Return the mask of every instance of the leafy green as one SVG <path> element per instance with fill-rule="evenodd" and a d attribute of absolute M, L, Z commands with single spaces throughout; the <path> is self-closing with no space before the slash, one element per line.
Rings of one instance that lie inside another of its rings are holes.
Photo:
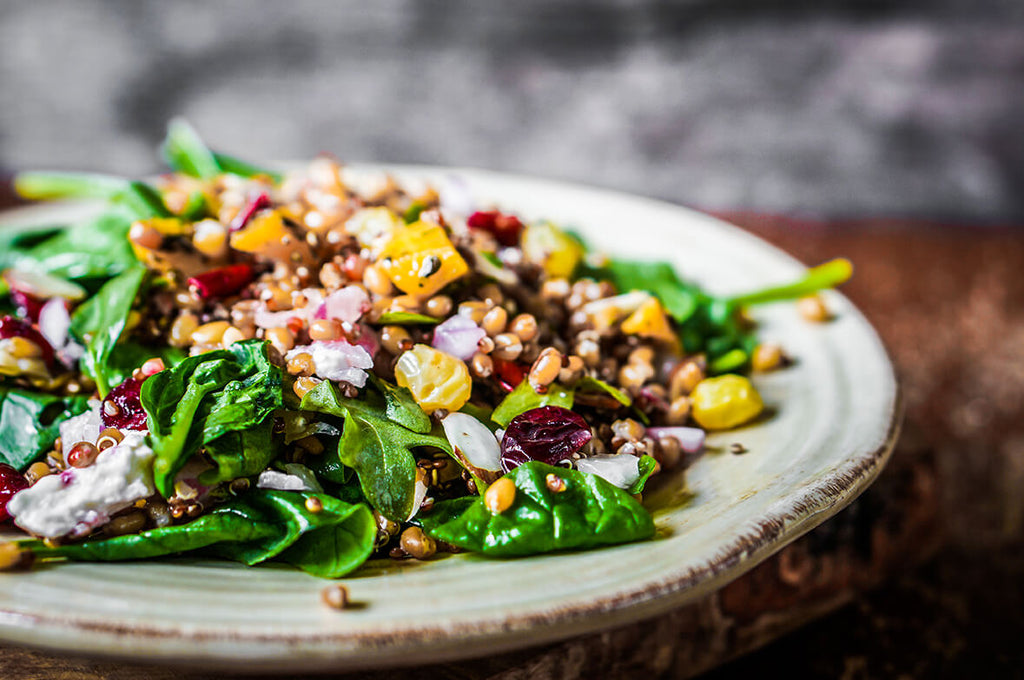
<path fill-rule="evenodd" d="M 403 219 L 406 224 L 411 224 L 417 221 L 424 210 L 428 208 L 426 204 L 419 201 L 413 201 L 406 210 L 403 215 Z"/>
<path fill-rule="evenodd" d="M 452 509 L 450 500 L 435 504 L 434 509 L 420 519 L 424 530 L 433 537 L 465 549 L 491 556 L 529 555 L 558 550 L 582 549 L 645 539 L 654 535 L 655 527 L 650 514 L 628 493 L 595 476 L 577 471 L 531 461 L 506 474 L 516 485 L 515 499 L 511 507 L 496 515 L 487 508 L 484 497 L 467 504 L 462 500 Z M 565 489 L 556 493 L 549 488 L 545 478 L 553 474 L 565 483 Z"/>
<path fill-rule="evenodd" d="M 626 491 L 630 494 L 636 494 L 642 492 L 647 482 L 657 469 L 657 462 L 651 455 L 642 455 L 638 461 L 638 465 L 640 476 Z"/>
<path fill-rule="evenodd" d="M 283 406 L 283 375 L 281 369 L 270 362 L 267 352 L 268 342 L 259 340 L 248 340 L 235 343 L 226 349 L 214 351 L 186 359 L 176 366 L 159 372 L 144 382 L 141 393 L 142 404 L 147 413 L 151 445 L 155 453 L 154 478 L 158 490 L 165 496 L 170 496 L 174 475 L 199 448 L 231 432 L 248 430 L 260 424 L 275 410 Z"/>
<path fill-rule="evenodd" d="M 114 349 L 106 359 L 104 372 L 109 385 L 116 386 L 125 380 L 148 359 L 159 358 L 164 362 L 164 367 L 172 367 L 182 362 L 188 355 L 180 348 L 168 346 L 154 346 L 142 344 L 136 341 L 122 337 L 117 343 Z"/>
<path fill-rule="evenodd" d="M 148 273 L 145 267 L 132 267 L 108 282 L 93 296 L 75 310 L 71 322 L 71 332 L 86 344 L 86 352 L 83 362 L 83 370 L 95 379 L 100 396 L 105 397 L 113 383 L 107 369 L 107 360 L 125 329 L 134 302 Z"/>
<path fill-rule="evenodd" d="M 411 312 L 401 311 L 384 311 L 377 322 L 382 325 L 402 325 L 425 324 L 438 324 L 440 319 L 430 316 Z"/>
<path fill-rule="evenodd" d="M 111 200 L 126 190 L 128 181 L 121 177 L 89 173 L 57 172 L 22 172 L 15 176 L 13 184 L 15 191 L 23 197 L 32 200 L 47 200 L 81 198 L 97 198 Z"/>
<path fill-rule="evenodd" d="M 93 278 L 105 278 L 115 275 L 136 264 L 137 260 L 128 240 L 128 234 L 132 221 L 125 210 L 110 210 L 67 227 L 42 227 L 29 231 L 4 228 L 0 237 L 0 268 L 16 268 L 43 272 L 70 279 Z"/>
<path fill-rule="evenodd" d="M 193 127 L 183 119 L 178 118 L 171 121 L 161 148 L 162 154 L 170 167 L 178 172 L 203 179 L 211 179 L 222 173 L 227 173 L 245 177 L 264 175 L 279 183 L 282 179 L 281 174 L 257 166 L 225 154 L 216 153 L 209 149 Z"/>
<path fill-rule="evenodd" d="M 750 292 L 728 298 L 732 304 L 740 306 L 748 306 L 778 301 L 789 300 L 813 294 L 822 290 L 840 285 L 849 279 L 852 275 L 853 270 L 851 262 L 844 258 L 838 258 L 809 269 L 803 277 L 791 283 Z"/>
<path fill-rule="evenodd" d="M 36 458 L 51 447 L 59 435 L 59 426 L 63 421 L 88 409 L 88 396 L 63 397 L 24 390 L 0 387 L 0 460 L 20 470 L 24 469 Z"/>
<path fill-rule="evenodd" d="M 572 408 L 574 397 L 574 390 L 556 383 L 552 383 L 544 394 L 537 394 L 525 378 L 519 385 L 500 402 L 491 415 L 492 420 L 503 427 L 507 427 L 508 423 L 517 416 L 526 411 L 543 406 L 551 405 Z"/>
<path fill-rule="evenodd" d="M 613 398 L 625 407 L 629 407 L 632 403 L 632 399 L 624 392 L 604 381 L 590 376 L 583 376 L 575 386 L 576 392 L 604 392 Z"/>
<path fill-rule="evenodd" d="M 684 323 L 692 316 L 705 297 L 698 287 L 681 280 L 670 263 L 663 262 L 616 260 L 609 260 L 601 269 L 590 272 L 603 279 L 611 281 L 619 292 L 624 293 L 634 290 L 646 291 L 658 297 L 668 313 L 679 323 Z"/>
<path fill-rule="evenodd" d="M 364 504 L 353 505 L 321 493 L 254 490 L 246 495 L 214 509 L 190 523 L 148 530 L 141 533 L 51 547 L 38 540 L 22 544 L 40 558 L 63 558 L 85 561 L 116 561 L 142 559 L 204 549 L 222 557 L 253 565 L 272 559 L 285 561 L 319 577 L 336 578 L 347 574 L 365 561 L 373 550 L 376 527 L 372 514 Z M 308 498 L 317 498 L 323 510 L 313 513 L 305 506 Z"/>
<path fill-rule="evenodd" d="M 415 459 L 411 450 L 417 447 L 436 447 L 450 453 L 452 449 L 444 437 L 410 429 L 394 419 L 389 413 L 407 409 L 408 405 L 385 400 L 375 393 L 367 391 L 360 400 L 342 397 L 335 385 L 325 380 L 304 396 L 301 405 L 301 409 L 321 412 L 343 418 L 344 424 L 338 447 L 338 458 L 341 463 L 355 470 L 366 498 L 376 510 L 393 521 L 404 521 L 413 511 L 415 476 Z M 395 399 L 394 393 L 388 393 L 388 399 Z"/>
<path fill-rule="evenodd" d="M 206 448 L 207 455 L 215 465 L 214 469 L 204 471 L 199 477 L 199 482 L 204 485 L 212 486 L 220 482 L 257 475 L 268 467 L 280 452 L 280 446 L 273 436 L 274 419 L 266 418 L 260 424 L 244 430 L 229 432 L 207 443 Z"/>
<path fill-rule="evenodd" d="M 370 378 L 374 387 L 384 396 L 386 405 L 385 410 L 386 417 L 408 429 L 421 434 L 430 432 L 432 425 L 430 418 L 416 402 L 407 388 L 392 384 L 371 374 Z"/>

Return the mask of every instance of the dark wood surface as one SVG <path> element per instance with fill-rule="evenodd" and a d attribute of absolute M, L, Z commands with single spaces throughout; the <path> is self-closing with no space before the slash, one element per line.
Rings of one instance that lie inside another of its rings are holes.
<path fill-rule="evenodd" d="M 1024 284 L 1024 232 L 1006 228 L 937 225 L 890 220 L 811 221 L 743 214 L 724 215 L 810 264 L 843 254 L 855 262 L 856 276 L 844 289 L 880 331 L 900 372 L 907 408 L 904 432 L 891 463 L 873 487 L 840 514 L 715 595 L 655 619 L 561 643 L 470 661 L 400 671 L 403 678 L 515 679 L 556 678 L 683 678 L 705 672 L 717 680 L 768 674 L 807 678 L 1021 677 L 1024 655 L 1021 644 L 1024 571 Z M 177 668 L 153 668 L 65 657 L 0 645 L 0 678 L 209 680 L 219 675 Z M 346 676 L 377 679 L 392 678 L 395 672 L 376 672 Z"/>

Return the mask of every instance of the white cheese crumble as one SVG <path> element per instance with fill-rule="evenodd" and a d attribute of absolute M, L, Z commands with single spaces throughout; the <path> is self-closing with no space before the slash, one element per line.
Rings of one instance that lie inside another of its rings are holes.
<path fill-rule="evenodd" d="M 113 514 L 154 493 L 152 469 L 154 453 L 145 442 L 145 434 L 140 432 L 128 432 L 120 444 L 100 452 L 92 466 L 84 468 L 71 468 L 60 473 L 43 477 L 32 486 L 15 494 L 6 507 L 19 527 L 38 536 L 53 538 L 69 535 L 75 537 L 85 535 L 107 522 Z"/>
<path fill-rule="evenodd" d="M 343 340 L 324 342 L 316 341 L 308 345 L 295 347 L 285 355 L 288 361 L 305 352 L 311 356 L 315 367 L 314 373 L 318 377 L 338 382 L 344 381 L 361 388 L 365 385 L 367 378 L 366 370 L 373 368 L 373 359 L 363 347 L 351 344 Z"/>

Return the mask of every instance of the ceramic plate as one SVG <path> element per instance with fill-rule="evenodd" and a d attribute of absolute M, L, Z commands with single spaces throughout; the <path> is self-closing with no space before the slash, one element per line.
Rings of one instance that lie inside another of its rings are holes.
<path fill-rule="evenodd" d="M 877 476 L 891 451 L 898 427 L 899 395 L 893 371 L 880 340 L 861 314 L 840 294 L 829 293 L 826 301 L 837 317 L 827 325 L 803 322 L 792 303 L 771 305 L 755 310 L 763 338 L 781 342 L 796 363 L 787 369 L 754 378 L 771 413 L 755 425 L 709 437 L 707 452 L 681 477 L 669 479 L 645 499 L 659 527 L 655 540 L 593 551 L 497 561 L 463 554 L 424 563 L 373 561 L 344 581 L 358 606 L 340 613 L 322 606 L 319 593 L 327 583 L 294 570 L 181 559 L 145 563 L 53 565 L 23 574 L 0 574 L 0 639 L 56 650 L 247 669 L 366 668 L 468 657 L 566 638 L 651 616 L 707 596 L 843 508 Z M 670 259 L 684 275 L 721 294 L 788 280 L 802 273 L 800 264 L 775 248 L 728 224 L 677 206 L 603 190 L 473 170 L 396 167 L 398 177 L 461 181 L 481 203 L 496 203 L 529 218 L 547 218 L 580 231 L 594 247 L 621 257 Z M 44 206 L 8 213 L 0 222 L 35 220 L 60 221 L 82 206 Z M 728 453 L 729 445 L 739 442 L 749 451 L 742 456 Z"/>

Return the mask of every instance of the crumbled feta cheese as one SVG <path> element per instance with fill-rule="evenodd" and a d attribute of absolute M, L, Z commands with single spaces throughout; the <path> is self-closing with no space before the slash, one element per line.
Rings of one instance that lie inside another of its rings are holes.
<path fill-rule="evenodd" d="M 64 450 L 68 451 L 75 444 L 81 442 L 96 443 L 102 428 L 101 417 L 99 412 L 100 401 L 92 399 L 89 403 L 90 409 L 76 416 L 69 418 L 61 423 L 59 427 L 60 436 Z"/>
<path fill-rule="evenodd" d="M 318 491 L 310 485 L 308 481 L 297 475 L 289 474 L 273 470 L 264 470 L 259 476 L 257 483 L 257 488 L 287 491 Z"/>
<path fill-rule="evenodd" d="M 309 345 L 295 347 L 287 353 L 286 357 L 289 361 L 301 353 L 307 353 L 312 357 L 317 377 L 338 382 L 343 381 L 358 387 L 364 387 L 367 379 L 367 370 L 373 367 L 373 360 L 369 353 L 360 345 L 353 345 L 343 340 L 324 342 L 314 342 Z"/>
<path fill-rule="evenodd" d="M 7 508 L 18 526 L 35 535 L 52 538 L 68 535 L 83 536 L 107 522 L 113 514 L 154 493 L 152 470 L 154 452 L 145 442 L 145 433 L 128 432 L 121 443 L 100 453 L 93 465 L 85 468 L 71 468 L 59 474 L 43 477 L 32 486 L 15 494 L 8 503 Z"/>

